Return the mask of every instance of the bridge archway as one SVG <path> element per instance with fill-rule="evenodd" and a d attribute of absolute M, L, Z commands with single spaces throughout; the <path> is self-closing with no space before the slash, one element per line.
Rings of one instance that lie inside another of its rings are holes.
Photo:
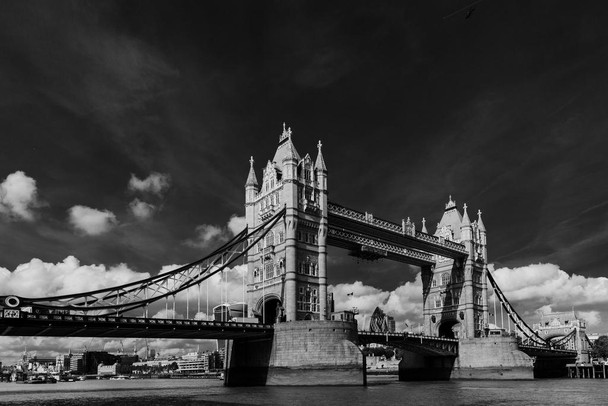
<path fill-rule="evenodd" d="M 282 302 L 278 296 L 273 294 L 270 294 L 265 296 L 259 300 L 256 306 L 256 311 L 261 317 L 260 321 L 266 324 L 274 324 L 277 322 L 278 318 L 283 316 L 283 307 Z"/>
<path fill-rule="evenodd" d="M 460 322 L 456 320 L 447 320 L 443 322 L 438 326 L 438 336 L 445 338 L 459 338 L 459 334 L 462 326 Z"/>

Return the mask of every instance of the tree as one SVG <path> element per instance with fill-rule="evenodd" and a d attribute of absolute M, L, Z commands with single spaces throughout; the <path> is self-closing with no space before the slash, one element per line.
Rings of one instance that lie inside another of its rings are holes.
<path fill-rule="evenodd" d="M 592 348 L 591 353 L 591 357 L 596 358 L 608 358 L 608 336 L 600 336 L 595 342 Z"/>

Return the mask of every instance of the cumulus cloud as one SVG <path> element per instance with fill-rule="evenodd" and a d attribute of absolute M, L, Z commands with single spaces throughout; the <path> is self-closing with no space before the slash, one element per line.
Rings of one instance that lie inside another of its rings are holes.
<path fill-rule="evenodd" d="M 145 220 L 149 218 L 153 215 L 156 208 L 154 205 L 145 202 L 135 198 L 129 205 L 129 210 L 137 219 L 141 220 Z"/>
<path fill-rule="evenodd" d="M 387 315 L 394 317 L 396 322 L 396 330 L 401 331 L 410 328 L 422 321 L 422 286 L 420 273 L 418 273 L 414 281 L 404 283 L 391 291 L 383 290 L 370 286 L 365 285 L 359 281 L 334 285 L 329 285 L 329 291 L 333 292 L 336 311 L 358 308 L 359 313 L 357 317 L 361 328 L 367 328 L 372 314 L 376 307 L 381 307 Z"/>
<path fill-rule="evenodd" d="M 170 185 L 170 176 L 167 174 L 163 174 L 155 172 L 152 172 L 147 178 L 143 179 L 139 179 L 136 175 L 132 174 L 128 185 L 129 190 L 136 192 L 147 192 L 155 194 L 160 196 Z"/>
<path fill-rule="evenodd" d="M 108 267 L 104 265 L 82 265 L 78 259 L 73 256 L 69 256 L 60 263 L 48 263 L 36 258 L 24 264 L 17 266 L 13 273 L 4 268 L 0 268 L 0 294 L 4 295 L 13 294 L 26 297 L 48 297 L 90 291 L 124 284 L 149 277 L 149 273 L 139 273 L 132 270 L 125 264 L 120 264 Z"/>
<path fill-rule="evenodd" d="M 103 211 L 85 206 L 78 205 L 68 209 L 70 224 L 78 231 L 88 235 L 99 235 L 107 232 L 111 229 L 118 223 L 115 215 L 111 211 L 105 210 Z"/>
<path fill-rule="evenodd" d="M 235 235 L 242 231 L 247 225 L 245 217 L 246 216 L 242 216 L 232 215 L 227 224 L 227 227 L 233 235 Z"/>
<path fill-rule="evenodd" d="M 191 247 L 200 248 L 206 248 L 226 241 L 236 234 L 243 230 L 246 226 L 245 217 L 243 217 L 232 215 L 225 226 L 221 227 L 216 225 L 206 224 L 199 225 L 195 227 L 195 237 L 191 239 L 186 240 L 185 244 Z"/>
<path fill-rule="evenodd" d="M 590 326 L 599 326 L 608 314 L 606 310 L 608 302 L 608 277 L 587 277 L 575 274 L 571 275 L 554 264 L 547 263 L 543 264 L 539 263 L 515 268 L 498 268 L 491 273 L 506 297 L 518 313 L 530 323 L 538 322 L 539 313 L 547 314 L 556 311 L 576 310 L 581 318 L 585 319 Z M 493 270 L 492 264 L 489 270 Z"/>
<path fill-rule="evenodd" d="M 20 220 L 32 221 L 34 218 L 33 208 L 39 206 L 37 195 L 36 181 L 32 178 L 27 176 L 23 171 L 17 171 L 8 175 L 4 181 L 0 185 L 0 212 L 10 218 Z"/>

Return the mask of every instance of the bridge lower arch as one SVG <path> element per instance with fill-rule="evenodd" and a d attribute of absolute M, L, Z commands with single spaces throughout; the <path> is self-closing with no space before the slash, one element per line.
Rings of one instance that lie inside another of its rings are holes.
<path fill-rule="evenodd" d="M 442 322 L 438 327 L 438 336 L 444 338 L 452 338 L 450 339 L 458 338 L 462 326 L 460 322 L 456 320 L 447 320 Z"/>
<path fill-rule="evenodd" d="M 282 316 L 284 311 L 282 302 L 279 296 L 271 293 L 259 298 L 255 305 L 254 313 L 260 316 L 263 324 L 274 324 L 279 321 Z"/>

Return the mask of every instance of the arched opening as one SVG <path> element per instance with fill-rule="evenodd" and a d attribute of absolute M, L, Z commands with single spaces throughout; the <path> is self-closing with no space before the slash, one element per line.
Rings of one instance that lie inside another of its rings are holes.
<path fill-rule="evenodd" d="M 263 317 L 261 321 L 266 324 L 274 324 L 279 321 L 281 321 L 277 319 L 282 316 L 282 306 L 281 302 L 278 298 L 274 297 L 270 297 L 265 299 L 261 309 L 261 313 Z"/>
<path fill-rule="evenodd" d="M 449 320 L 444 322 L 439 326 L 438 333 L 439 337 L 448 338 L 458 338 L 460 330 L 461 325 L 458 321 L 454 320 Z"/>

